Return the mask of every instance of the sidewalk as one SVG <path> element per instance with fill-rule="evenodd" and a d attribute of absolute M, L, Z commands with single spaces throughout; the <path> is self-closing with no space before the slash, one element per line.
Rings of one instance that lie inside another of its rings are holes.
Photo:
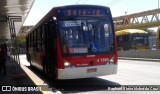
<path fill-rule="evenodd" d="M 137 58 L 125 57 L 118 57 L 118 59 L 127 60 L 132 60 L 143 61 L 147 61 L 160 62 L 160 59 L 156 59 L 146 58 Z"/>
<path fill-rule="evenodd" d="M 42 92 L 38 91 L 34 92 L 36 91 L 33 91 L 25 92 L 24 90 L 27 89 L 26 91 L 30 88 L 27 87 L 27 86 L 36 87 L 36 85 L 34 83 L 26 74 L 20 67 L 19 70 L 21 71 L 17 71 L 18 64 L 16 63 L 18 62 L 13 62 L 13 60 L 7 60 L 6 63 L 6 74 L 4 77 L 1 72 L 0 74 L 0 94 L 43 94 Z M 26 87 L 25 89 L 22 89 L 23 86 L 23 88 Z M 23 92 L 20 92 L 21 91 Z"/>

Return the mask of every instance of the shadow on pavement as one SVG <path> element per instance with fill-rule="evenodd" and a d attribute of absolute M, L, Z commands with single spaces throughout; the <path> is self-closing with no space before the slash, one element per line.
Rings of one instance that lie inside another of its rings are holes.
<path fill-rule="evenodd" d="M 36 86 L 32 80 L 28 77 L 21 67 L 18 68 L 20 69 L 17 69 L 18 65 L 18 63 L 17 62 L 13 62 L 13 58 L 10 58 L 10 60 L 7 60 L 6 63 L 6 74 L 5 76 L 0 73 L 0 94 L 17 94 L 19 92 L 21 94 L 42 94 L 42 92 L 38 91 L 35 92 L 34 90 L 34 92 L 30 91 L 31 92 L 24 92 L 26 91 L 29 91 L 29 88 L 27 87 L 36 87 Z M 5 89 L 1 87 L 3 86 L 8 86 L 12 88 L 10 89 L 11 88 L 7 88 L 11 90 L 7 92 L 3 92 L 2 89 Z M 25 91 L 22 88 L 22 87 L 26 87 L 26 88 Z M 19 86 L 20 88 L 21 86 L 21 89 L 18 89 Z M 13 88 L 13 87 L 17 87 L 17 88 Z M 13 91 L 15 92 L 12 92 Z"/>
<path fill-rule="evenodd" d="M 28 66 L 27 67 L 39 77 L 42 79 L 43 79 L 44 83 L 47 83 L 49 86 L 49 88 L 52 88 L 53 92 L 57 91 L 57 90 L 63 93 L 76 93 L 81 92 L 96 91 L 103 91 L 108 89 L 108 87 L 118 87 L 122 86 L 118 83 L 103 79 L 95 77 L 93 78 L 76 79 L 68 80 L 53 80 L 53 79 L 48 77 L 45 75 L 40 71 L 35 68 Z"/>

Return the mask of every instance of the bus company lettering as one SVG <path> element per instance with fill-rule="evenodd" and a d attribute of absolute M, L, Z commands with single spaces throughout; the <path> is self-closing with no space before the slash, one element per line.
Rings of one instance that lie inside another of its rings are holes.
<path fill-rule="evenodd" d="M 42 91 L 41 87 L 28 87 L 28 91 Z"/>
<path fill-rule="evenodd" d="M 41 87 L 34 86 L 28 87 L 24 86 L 26 87 L 19 87 L 21 86 L 16 87 L 18 86 L 13 86 L 12 89 L 12 91 L 42 91 Z"/>

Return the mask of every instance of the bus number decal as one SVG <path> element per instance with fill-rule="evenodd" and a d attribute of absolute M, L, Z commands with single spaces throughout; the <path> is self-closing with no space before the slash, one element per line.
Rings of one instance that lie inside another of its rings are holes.
<path fill-rule="evenodd" d="M 97 62 L 108 62 L 109 60 L 109 58 L 101 58 L 97 59 Z"/>

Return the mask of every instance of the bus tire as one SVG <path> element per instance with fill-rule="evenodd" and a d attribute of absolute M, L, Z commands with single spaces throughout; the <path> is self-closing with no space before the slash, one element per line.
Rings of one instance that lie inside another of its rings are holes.
<path fill-rule="evenodd" d="M 29 59 L 30 67 L 33 68 L 31 57 L 29 54 Z"/>

